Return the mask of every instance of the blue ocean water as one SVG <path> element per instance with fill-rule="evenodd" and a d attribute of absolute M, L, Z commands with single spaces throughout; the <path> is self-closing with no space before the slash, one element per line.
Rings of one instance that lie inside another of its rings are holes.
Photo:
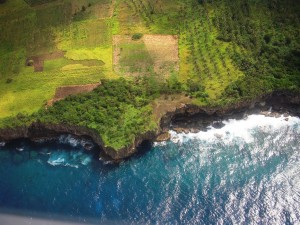
<path fill-rule="evenodd" d="M 75 139 L 71 136 L 62 136 L 59 140 L 45 143 L 35 143 L 21 140 L 2 146 L 0 152 L 0 225 L 1 223 L 1 212 L 51 218 L 60 218 L 84 223 L 145 224 L 298 224 L 300 220 L 300 119 L 293 117 L 272 118 L 253 114 L 244 120 L 233 120 L 225 121 L 225 126 L 220 129 L 211 128 L 207 131 L 194 134 L 178 134 L 173 131 L 171 141 L 156 144 L 142 153 L 117 165 L 107 164 L 100 159 L 95 149 L 87 150 L 83 147 L 87 141 Z"/>

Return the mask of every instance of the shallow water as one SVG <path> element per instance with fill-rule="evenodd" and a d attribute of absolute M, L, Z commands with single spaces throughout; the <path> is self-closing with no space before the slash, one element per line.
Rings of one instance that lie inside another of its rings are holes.
<path fill-rule="evenodd" d="M 74 139 L 70 136 L 62 136 L 58 142 L 32 143 L 25 141 L 16 141 L 1 147 L 0 156 L 0 211 L 33 216 L 64 219 L 95 223 L 150 224 L 297 224 L 300 219 L 300 119 L 294 117 L 284 118 L 270 118 L 259 115 L 253 115 L 244 120 L 239 121 L 233 120 L 225 121 L 225 126 L 220 129 L 211 128 L 206 132 L 200 132 L 196 134 L 179 134 L 172 132 L 172 141 L 154 144 L 151 149 L 117 165 L 110 165 L 98 160 L 98 156 L 94 150 L 87 151 L 83 147 L 86 142 Z"/>

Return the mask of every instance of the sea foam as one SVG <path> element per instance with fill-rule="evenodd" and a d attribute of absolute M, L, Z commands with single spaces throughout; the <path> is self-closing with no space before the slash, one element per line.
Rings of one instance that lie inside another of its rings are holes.
<path fill-rule="evenodd" d="M 169 131 L 171 135 L 171 140 L 172 142 L 180 144 L 191 139 L 197 139 L 203 141 L 213 142 L 218 140 L 224 142 L 225 145 L 233 141 L 233 139 L 239 138 L 246 143 L 250 143 L 254 141 L 253 134 L 256 129 L 264 133 L 268 133 L 271 131 L 280 131 L 287 128 L 297 126 L 300 133 L 300 120 L 298 117 L 294 117 L 290 116 L 286 117 L 282 116 L 277 118 L 260 115 L 250 115 L 245 119 L 241 120 L 231 119 L 223 121 L 225 126 L 219 129 L 209 126 L 207 131 L 201 131 L 197 133 L 178 133 L 173 130 Z"/>
<path fill-rule="evenodd" d="M 56 151 L 51 153 L 47 162 L 51 165 L 54 166 L 67 166 L 77 168 L 79 168 L 79 166 L 86 166 L 91 163 L 92 159 L 92 156 L 83 152 L 84 151 Z"/>

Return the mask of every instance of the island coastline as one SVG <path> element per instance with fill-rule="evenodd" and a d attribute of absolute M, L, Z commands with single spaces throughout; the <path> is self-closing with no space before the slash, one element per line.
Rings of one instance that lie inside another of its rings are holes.
<path fill-rule="evenodd" d="M 161 117 L 158 129 L 141 134 L 136 137 L 134 142 L 130 145 L 117 150 L 105 145 L 100 135 L 94 130 L 86 127 L 63 124 L 46 124 L 39 122 L 35 122 L 28 126 L 24 126 L 13 128 L 8 128 L 0 129 L 0 142 L 9 142 L 17 139 L 26 138 L 32 140 L 46 140 L 50 138 L 55 138 L 65 134 L 70 134 L 76 137 L 81 138 L 81 137 L 90 139 L 100 148 L 99 155 L 105 153 L 103 158 L 116 162 L 128 158 L 137 152 L 138 147 L 145 141 L 165 141 L 171 137 L 166 134 L 171 130 L 188 133 L 189 132 L 195 133 L 205 129 L 211 125 L 215 127 L 222 127 L 222 121 L 229 119 L 242 119 L 246 117 L 250 114 L 262 114 L 268 116 L 278 117 L 280 115 L 285 115 L 300 116 L 300 94 L 284 91 L 276 91 L 271 94 L 265 95 L 249 101 L 244 101 L 224 107 L 203 107 L 192 104 L 183 104 L 175 109 L 166 113 Z"/>

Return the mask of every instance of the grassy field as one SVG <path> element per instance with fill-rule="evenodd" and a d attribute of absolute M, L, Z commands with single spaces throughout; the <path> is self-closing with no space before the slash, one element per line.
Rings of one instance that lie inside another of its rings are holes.
<path fill-rule="evenodd" d="M 62 85 L 96 83 L 102 78 L 116 78 L 117 76 L 112 69 L 112 53 L 110 21 L 111 12 L 106 11 L 113 7 L 110 0 L 74 1 L 29 1 L 34 5 L 31 6 L 20 0 L 11 0 L 2 5 L 0 9 L 0 24 L 1 28 L 0 41 L 0 118 L 17 115 L 19 113 L 26 113 L 30 114 L 44 107 L 45 102 L 53 97 L 56 88 Z M 43 72 L 34 72 L 33 68 L 25 65 L 27 59 L 32 57 L 40 59 L 46 58 L 42 63 L 42 68 Z M 44 56 L 49 53 L 57 51 L 65 51 L 65 56 L 49 60 Z M 83 18 L 79 19 L 79 12 Z M 81 9 L 85 6 L 85 10 Z"/>
<path fill-rule="evenodd" d="M 46 102 L 53 97 L 56 88 L 65 85 L 96 83 L 101 79 L 113 79 L 122 77 L 132 81 L 142 79 L 145 90 L 140 90 L 141 94 L 146 93 L 153 98 L 159 94 L 183 93 L 193 97 L 194 102 L 201 105 L 223 105 L 256 97 L 274 90 L 300 90 L 300 84 L 300 15 L 300 5 L 294 0 L 258 0 L 254 2 L 247 0 L 89 0 L 7 0 L 0 8 L 0 120 L 20 113 L 31 114 L 44 108 Z"/>
<path fill-rule="evenodd" d="M 113 57 L 114 69 L 119 75 L 129 77 L 146 76 L 151 74 L 155 74 L 164 80 L 168 78 L 172 72 L 179 72 L 179 66 L 178 43 L 177 36 L 167 35 L 148 35 L 150 34 L 143 35 L 137 33 L 133 35 L 114 35 L 113 40 Z M 138 36 L 138 40 L 133 40 L 134 35 Z"/>

